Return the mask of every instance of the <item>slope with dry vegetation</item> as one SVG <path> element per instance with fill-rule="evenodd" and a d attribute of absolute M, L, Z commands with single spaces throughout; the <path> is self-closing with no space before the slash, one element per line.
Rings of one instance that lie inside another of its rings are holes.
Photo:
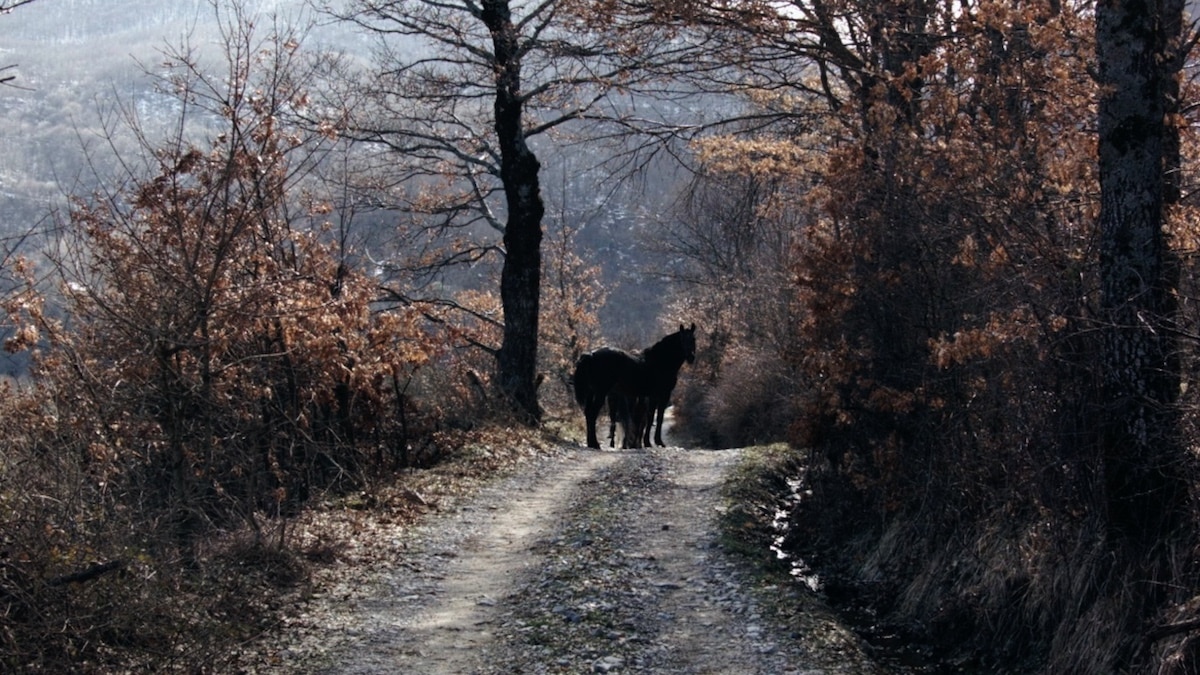
<path fill-rule="evenodd" d="M 1186 69 L 1193 40 L 1176 0 L 1121 18 L 1124 5 L 1038 0 L 831 2 L 644 2 L 563 0 L 535 5 L 545 21 L 518 22 L 536 75 L 548 77 L 525 121 L 551 143 L 606 141 L 619 169 L 648 173 L 667 155 L 684 160 L 693 181 L 643 239 L 669 295 L 664 324 L 699 324 L 700 356 L 676 394 L 678 419 L 701 447 L 789 441 L 765 488 L 791 516 L 780 550 L 821 570 L 833 594 L 874 611 L 879 625 L 924 638 L 960 667 L 1013 672 L 1188 672 L 1196 658 L 1195 390 L 1189 387 L 1195 356 L 1194 90 Z M 442 471 L 488 471 L 511 455 L 482 429 L 506 429 L 513 409 L 493 384 L 508 308 L 494 292 L 504 218 L 489 105 L 474 110 L 463 134 L 450 134 L 489 83 L 491 35 L 436 14 L 421 15 L 453 37 L 440 71 L 379 34 L 382 65 L 368 73 L 329 53 L 307 59 L 299 35 L 230 3 L 216 3 L 224 58 L 215 67 L 186 45 L 164 53 L 155 93 L 178 118 L 165 136 L 139 125 L 136 105 L 114 108 L 131 133 L 107 138 L 120 174 L 56 214 L 53 243 L 40 258 L 3 247 L 5 347 L 30 359 L 27 377 L 5 383 L 0 409 L 0 668 L 98 670 L 220 663 L 215 645 L 259 632 L 274 586 L 304 580 L 303 558 L 337 558 L 337 541 L 299 541 L 291 519 L 313 504 L 341 504 L 352 529 L 357 507 L 382 500 L 394 514 L 429 508 L 437 491 L 415 484 L 384 490 L 394 475 L 468 454 Z M 561 223 L 526 280 L 543 274 L 538 321 L 525 303 L 523 343 L 540 342 L 540 381 L 522 352 L 522 408 L 569 406 L 570 363 L 598 338 L 599 279 L 627 260 L 575 250 L 570 236 L 586 225 Z M 384 256 L 354 229 L 366 212 L 397 229 Z M 450 118 L 412 116 L 406 75 L 420 75 L 426 104 Z M 609 326 L 609 334 L 650 332 L 651 327 Z M 602 174 L 600 161 L 579 174 L 589 181 Z M 356 1 L 368 14 L 394 5 Z M 600 179 L 582 194 L 608 193 Z"/>

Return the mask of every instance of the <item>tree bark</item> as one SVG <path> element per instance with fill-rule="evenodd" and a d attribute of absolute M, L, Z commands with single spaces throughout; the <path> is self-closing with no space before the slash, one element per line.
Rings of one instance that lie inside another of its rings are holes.
<path fill-rule="evenodd" d="M 1178 516 L 1185 491 L 1178 469 L 1179 454 L 1174 434 L 1174 405 L 1181 379 L 1169 322 L 1173 300 L 1168 282 L 1167 247 L 1163 233 L 1165 181 L 1164 155 L 1170 147 L 1166 116 L 1174 71 L 1171 59 L 1164 58 L 1166 46 L 1162 19 L 1166 4 L 1148 0 L 1102 0 L 1096 7 L 1097 52 L 1101 90 L 1099 105 L 1099 161 L 1101 192 L 1100 237 L 1103 399 L 1098 409 L 1110 526 L 1119 536 L 1155 537 L 1167 531 Z"/>
<path fill-rule="evenodd" d="M 536 367 L 540 294 L 542 223 L 545 208 L 540 195 L 539 176 L 540 164 L 527 144 L 523 126 L 523 98 L 521 90 L 521 50 L 507 0 L 488 0 L 482 3 L 481 17 L 492 35 L 495 64 L 495 129 L 501 154 L 501 179 L 506 195 L 508 213 L 504 236 L 505 257 L 501 274 L 501 298 L 504 315 L 503 343 L 497 355 L 499 386 L 531 424 L 540 421 L 541 411 L 537 401 Z"/>

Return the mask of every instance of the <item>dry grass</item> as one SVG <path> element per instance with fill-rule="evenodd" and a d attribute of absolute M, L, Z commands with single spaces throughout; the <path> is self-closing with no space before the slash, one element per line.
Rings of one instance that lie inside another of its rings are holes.
<path fill-rule="evenodd" d="M 884 514 L 882 518 L 863 517 L 852 496 L 856 491 L 836 475 L 814 475 L 817 497 L 797 506 L 786 548 L 809 561 L 825 578 L 831 596 L 852 616 L 865 606 L 870 620 L 859 625 L 867 635 L 900 634 L 911 644 L 924 644 L 932 662 L 970 672 L 1025 673 L 1194 672 L 1198 648 L 1191 629 L 1147 641 L 1155 626 L 1189 626 L 1200 606 L 1185 580 L 1194 579 L 1194 554 L 1178 542 L 1160 542 L 1154 552 L 1112 541 L 1098 517 L 1065 518 L 1001 503 L 966 519 L 934 521 L 925 512 Z"/>
<path fill-rule="evenodd" d="M 221 672 L 234 647 L 275 626 L 284 598 L 305 595 L 314 570 L 322 566 L 369 562 L 373 555 L 366 530 L 375 522 L 408 522 L 550 450 L 553 441 L 530 430 L 488 427 L 464 432 L 444 432 L 438 437 L 440 462 L 431 467 L 372 477 L 354 492 L 320 494 L 309 507 L 288 518 L 257 517 L 243 527 L 210 531 L 185 556 L 172 542 L 154 538 L 156 529 L 137 522 L 140 515 L 103 490 L 69 455 L 8 452 L 0 468 L 0 670 L 7 672 Z M 77 582 L 58 581 L 109 560 L 121 564 Z"/>

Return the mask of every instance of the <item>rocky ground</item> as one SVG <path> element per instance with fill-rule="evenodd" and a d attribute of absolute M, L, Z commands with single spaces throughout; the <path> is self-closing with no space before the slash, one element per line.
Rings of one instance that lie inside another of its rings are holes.
<path fill-rule="evenodd" d="M 242 648 L 242 671 L 261 673 L 771 673 L 878 673 L 853 637 L 811 593 L 773 583 L 721 548 L 716 519 L 723 506 L 720 485 L 742 452 L 669 449 L 614 451 L 561 448 L 462 498 L 440 504 L 414 526 L 364 515 L 338 564 L 328 567 L 315 581 L 313 594 L 300 600 L 278 631 Z"/>

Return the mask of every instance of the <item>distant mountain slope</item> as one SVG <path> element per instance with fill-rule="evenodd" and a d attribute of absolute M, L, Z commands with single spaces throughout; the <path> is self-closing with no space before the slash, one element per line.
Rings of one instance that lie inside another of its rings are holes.
<path fill-rule="evenodd" d="M 0 65 L 13 66 L 6 74 L 17 76 L 9 87 L 0 87 L 0 149 L 0 236 L 24 231 L 43 218 L 49 206 L 61 202 L 63 191 L 87 182 L 83 146 L 98 147 L 103 135 L 102 114 L 118 101 L 135 104 L 141 113 L 156 97 L 144 69 L 154 67 L 164 46 L 188 41 L 197 46 L 215 45 L 218 33 L 210 0 L 39 0 L 0 17 Z M 304 0 L 258 0 L 247 4 L 260 14 L 296 15 L 304 8 Z"/>

